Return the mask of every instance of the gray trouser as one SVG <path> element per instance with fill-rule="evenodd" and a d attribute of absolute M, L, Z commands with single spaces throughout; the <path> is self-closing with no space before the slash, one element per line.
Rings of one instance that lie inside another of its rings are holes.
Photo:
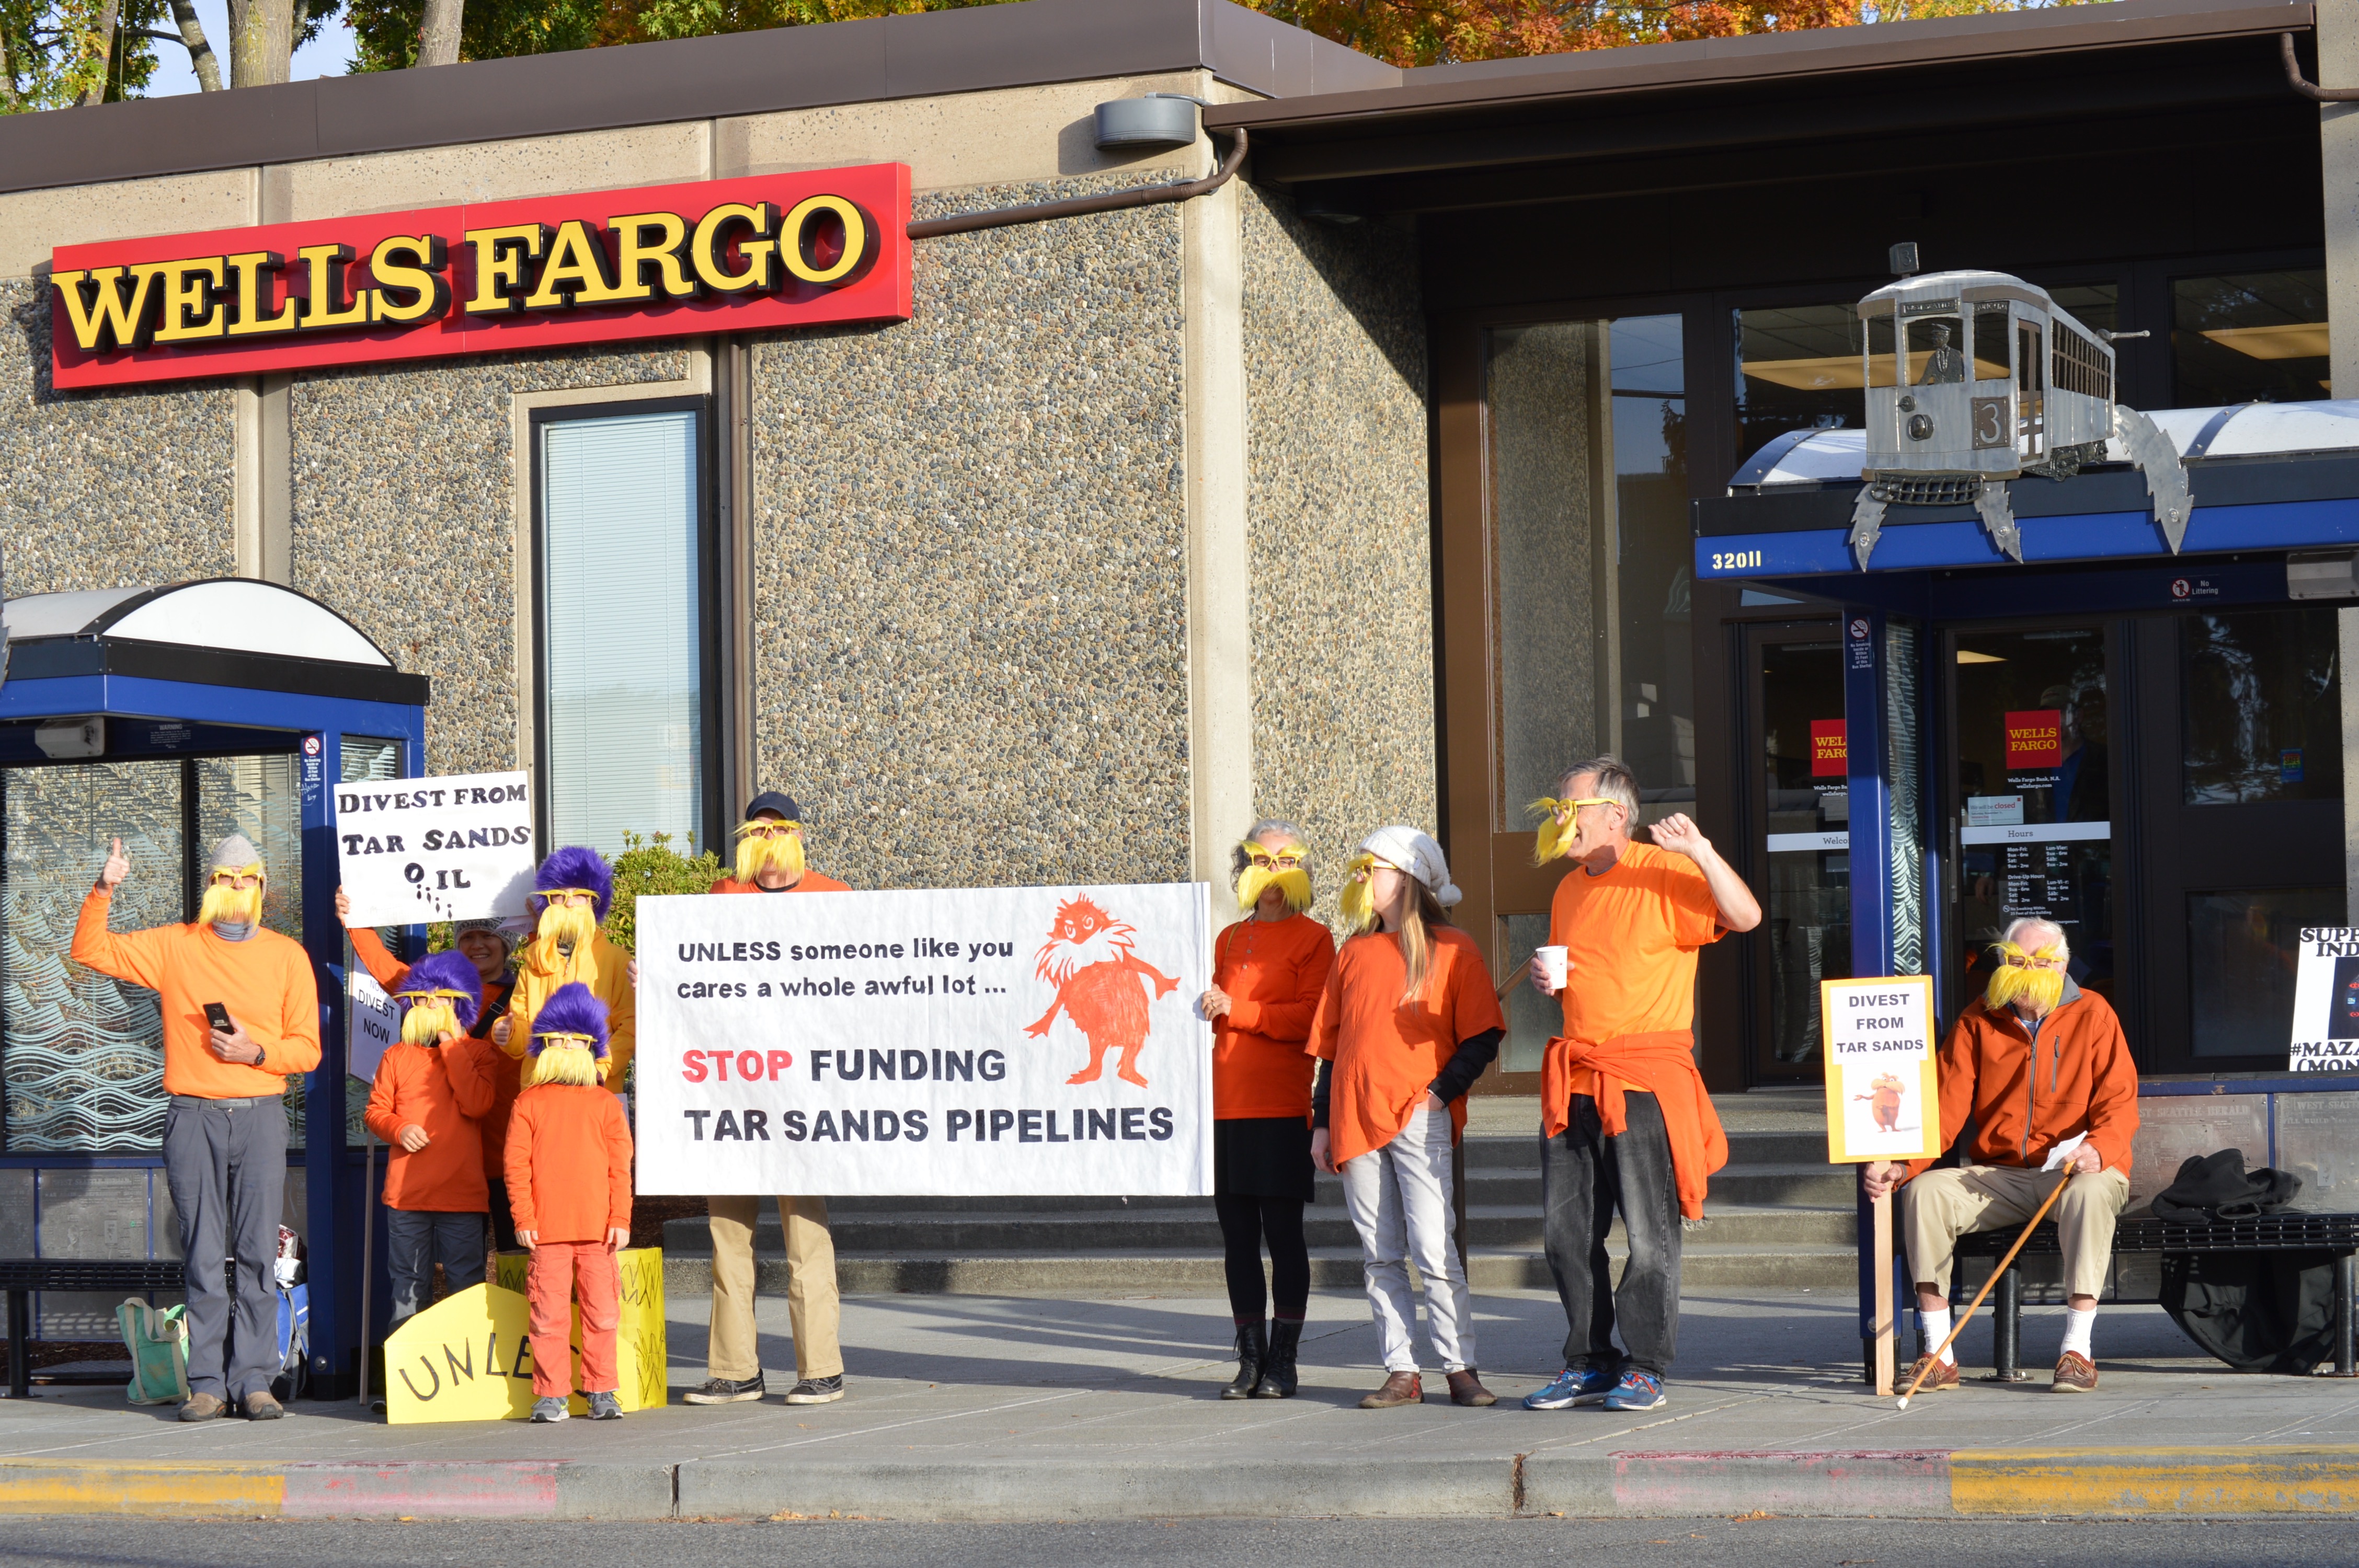
<path fill-rule="evenodd" d="M 1416 1312 L 1407 1265 L 1413 1260 L 1424 1278 L 1429 1338 L 1445 1374 L 1474 1367 L 1473 1329 L 1465 1273 L 1455 1245 L 1452 1176 L 1452 1119 L 1421 1102 L 1399 1132 L 1386 1146 L 1356 1155 L 1341 1166 L 1346 1205 L 1364 1248 L 1364 1274 L 1386 1373 L 1419 1371 L 1412 1338 Z"/>
<path fill-rule="evenodd" d="M 162 1138 L 168 1187 L 178 1218 L 186 1272 L 187 1375 L 190 1391 L 234 1400 L 268 1390 L 279 1368 L 274 1269 L 287 1170 L 288 1122 L 281 1099 L 210 1100 L 173 1095 L 169 1102 Z M 225 1340 L 232 1329 L 233 1306 L 223 1267 L 224 1258 L 235 1260 L 234 1368 L 224 1368 Z"/>
<path fill-rule="evenodd" d="M 484 1213 L 408 1210 L 396 1208 L 387 1210 L 387 1260 L 391 1283 L 392 1305 L 388 1333 L 429 1304 L 432 1266 L 438 1260 L 444 1266 L 447 1288 L 452 1293 L 484 1281 L 486 1259 Z"/>

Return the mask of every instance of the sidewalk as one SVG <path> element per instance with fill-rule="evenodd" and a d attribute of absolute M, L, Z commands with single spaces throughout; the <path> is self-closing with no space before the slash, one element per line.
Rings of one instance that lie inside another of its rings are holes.
<path fill-rule="evenodd" d="M 2239 1378 L 2199 1357 L 2157 1308 L 2109 1309 L 2098 1325 L 2102 1391 L 2075 1397 L 1973 1380 L 1988 1360 L 1988 1327 L 1979 1317 L 1962 1344 L 1968 1386 L 1897 1411 L 1859 1382 L 1854 1303 L 1819 1292 L 1689 1299 L 1669 1408 L 1635 1416 L 1511 1408 L 1557 1367 L 1562 1319 L 1550 1294 L 1478 1295 L 1478 1341 L 1496 1410 L 1458 1410 L 1440 1400 L 1433 1377 L 1424 1408 L 1364 1413 L 1354 1401 L 1379 1380 L 1364 1300 L 1335 1292 L 1314 1295 L 1299 1399 L 1222 1402 L 1229 1328 L 1224 1302 L 1144 1296 L 1107 1301 L 914 1296 L 848 1298 L 843 1317 L 851 1397 L 825 1407 L 673 1405 L 610 1424 L 386 1426 L 347 1404 L 297 1403 L 285 1422 L 179 1424 L 164 1412 L 125 1407 L 117 1390 L 70 1390 L 0 1405 L 0 1511 L 27 1513 L 652 1517 L 841 1515 L 919 1519 L 1322 1515 L 1885 1515 L 2343 1511 L 2359 1509 L 2359 1385 L 2326 1379 Z M 676 1394 L 702 1379 L 703 1301 L 672 1303 L 672 1382 Z M 2026 1363 L 2044 1365 L 2060 1328 L 2055 1311 L 2027 1312 Z M 790 1368 L 781 1303 L 764 1301 L 765 1360 Z"/>

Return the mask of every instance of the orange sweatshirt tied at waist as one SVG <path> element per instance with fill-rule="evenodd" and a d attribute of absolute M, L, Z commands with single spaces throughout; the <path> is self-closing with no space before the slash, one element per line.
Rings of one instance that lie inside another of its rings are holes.
<path fill-rule="evenodd" d="M 1609 1138 L 1627 1129 L 1625 1083 L 1657 1097 L 1670 1143 L 1680 1204 L 1683 1218 L 1701 1218 L 1710 1174 L 1725 1166 L 1729 1153 L 1725 1133 L 1694 1061 L 1692 1032 L 1682 1030 L 1624 1035 L 1599 1044 L 1552 1036 L 1547 1043 L 1542 1064 L 1543 1135 L 1553 1139 L 1569 1125 L 1571 1097 L 1585 1093 L 1595 1100 L 1603 1133 Z"/>

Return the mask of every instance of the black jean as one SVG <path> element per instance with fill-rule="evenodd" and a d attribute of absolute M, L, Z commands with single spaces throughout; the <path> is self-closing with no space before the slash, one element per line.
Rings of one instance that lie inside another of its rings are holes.
<path fill-rule="evenodd" d="M 1626 1360 L 1613 1340 L 1618 1324 L 1628 1364 L 1660 1377 L 1676 1353 L 1682 1232 L 1669 1141 L 1659 1106 L 1653 1094 L 1626 1091 L 1626 1130 L 1618 1137 L 1605 1138 L 1594 1101 L 1586 1095 L 1573 1096 L 1566 1130 L 1543 1142 L 1544 1248 L 1570 1325 L 1563 1356 L 1566 1366 L 1616 1368 Z M 1625 1223 L 1630 1253 L 1618 1289 L 1613 1283 L 1605 1241 L 1617 1206 Z"/>
<path fill-rule="evenodd" d="M 1242 1323 L 1264 1320 L 1266 1298 L 1261 1252 L 1266 1240 L 1271 1260 L 1268 1296 L 1273 1297 L 1277 1317 L 1299 1320 L 1306 1315 L 1310 1270 L 1303 1226 L 1304 1204 L 1298 1198 L 1219 1195 L 1214 1199 L 1224 1244 L 1224 1272 L 1234 1316 Z"/>

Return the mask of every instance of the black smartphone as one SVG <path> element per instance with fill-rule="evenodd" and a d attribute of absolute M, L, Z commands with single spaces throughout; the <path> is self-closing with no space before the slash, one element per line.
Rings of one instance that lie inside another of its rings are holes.
<path fill-rule="evenodd" d="M 218 1002 L 207 1002 L 202 1009 L 210 1027 L 225 1034 L 234 1033 L 234 1027 L 224 1005 Z"/>

